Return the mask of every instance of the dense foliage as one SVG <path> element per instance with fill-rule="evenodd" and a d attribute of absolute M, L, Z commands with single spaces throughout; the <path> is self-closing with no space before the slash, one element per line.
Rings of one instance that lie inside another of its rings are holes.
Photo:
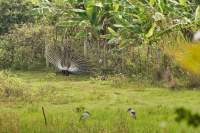
<path fill-rule="evenodd" d="M 0 6 L 2 11 L 0 15 L 2 20 L 1 23 L 0 62 L 2 68 L 24 69 L 45 68 L 45 64 L 49 66 L 45 59 L 45 51 L 47 46 L 53 44 L 63 44 L 68 45 L 74 50 L 95 62 L 102 74 L 109 73 L 122 73 L 139 78 L 149 78 L 157 81 L 163 79 L 175 86 L 174 77 L 179 78 L 187 72 L 181 69 L 178 64 L 170 59 L 168 52 L 166 52 L 167 47 L 175 46 L 181 42 L 190 41 L 192 37 L 193 32 L 199 28 L 200 12 L 200 7 L 198 1 L 192 0 L 185 1 L 185 0 L 174 1 L 156 0 L 143 1 L 137 0 L 107 0 L 103 1 L 87 0 L 56 0 L 52 1 L 44 0 L 25 1 L 19 0 L 2 1 Z"/>
<path fill-rule="evenodd" d="M 29 2 L 22 0 L 7 0 L 5 1 L 0 1 L 0 35 L 6 33 L 11 29 L 12 29 L 15 24 L 19 24 L 18 25 L 28 22 L 33 22 L 34 20 L 34 16 L 32 12 L 33 6 L 34 5 L 30 2 Z"/>
<path fill-rule="evenodd" d="M 28 24 L 24 25 L 19 26 L 21 27 L 15 27 L 15 29 L 10 31 L 10 33 L 6 34 L 3 36 L 1 36 L 2 38 L 1 52 L 0 57 L 1 67 L 5 68 L 22 69 L 33 69 L 45 67 L 45 44 L 48 43 L 52 43 L 52 42 L 49 38 L 53 37 L 52 36 L 49 32 L 53 31 L 50 27 L 46 27 L 38 25 Z"/>

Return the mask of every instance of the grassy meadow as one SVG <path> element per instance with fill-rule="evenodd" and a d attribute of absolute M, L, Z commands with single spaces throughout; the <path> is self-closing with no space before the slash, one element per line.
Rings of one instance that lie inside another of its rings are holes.
<path fill-rule="evenodd" d="M 200 12 L 200 0 L 0 0 L 0 133 L 200 133 Z M 136 119 L 131 116 L 130 107 L 136 111 Z M 89 115 L 86 119 L 81 120 L 83 114 Z M 63 74 L 57 74 L 55 70 L 62 72 Z"/>
<path fill-rule="evenodd" d="M 199 133 L 200 129 L 187 126 L 186 122 L 177 123 L 175 120 L 176 115 L 174 110 L 178 107 L 183 107 L 190 109 L 194 112 L 200 112 L 200 92 L 197 90 L 171 90 L 164 88 L 158 88 L 144 82 L 134 82 L 133 79 L 117 76 L 110 76 L 107 80 L 103 81 L 98 78 L 87 76 L 72 76 L 66 77 L 61 75 L 57 75 L 53 73 L 39 72 L 13 72 L 23 85 L 23 93 L 20 93 L 21 95 L 0 98 L 0 133 Z M 88 110 L 91 114 L 89 118 L 83 121 L 79 121 L 79 119 L 83 110 Z M 135 120 L 131 118 L 127 111 L 130 106 L 135 109 L 137 113 L 137 119 Z M 45 126 L 42 110 L 42 106 L 44 108 L 47 120 L 47 125 Z"/>

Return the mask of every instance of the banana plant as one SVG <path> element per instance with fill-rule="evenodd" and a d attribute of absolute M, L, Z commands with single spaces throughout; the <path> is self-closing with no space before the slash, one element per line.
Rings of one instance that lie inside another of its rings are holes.
<path fill-rule="evenodd" d="M 64 28 L 77 26 L 82 29 L 86 29 L 95 39 L 104 38 L 112 42 L 117 40 L 121 47 L 123 47 L 132 44 L 136 45 L 139 44 L 147 44 L 158 39 L 163 35 L 169 32 L 178 27 L 184 27 L 184 25 L 193 24 L 193 22 L 199 23 L 199 8 L 194 1 L 180 0 L 177 1 L 173 0 L 116 0 L 65 0 L 63 5 L 67 5 L 63 10 L 62 15 L 59 19 L 58 25 L 62 26 Z M 89 36 L 83 32 L 78 34 L 77 36 Z"/>
<path fill-rule="evenodd" d="M 112 20 L 112 15 L 111 17 L 110 11 L 112 11 L 111 7 L 112 3 L 112 1 L 110 2 L 104 2 L 92 0 L 86 0 L 88 1 L 80 0 L 77 1 L 67 1 L 71 3 L 71 8 L 66 9 L 66 12 L 69 16 L 69 14 L 73 13 L 73 19 L 70 19 L 78 23 L 83 23 L 84 21 L 85 27 L 89 27 L 93 36 L 93 37 L 98 38 L 100 34 L 105 34 L 106 30 L 106 25 L 109 25 Z M 84 25 L 81 26 L 84 27 Z"/>

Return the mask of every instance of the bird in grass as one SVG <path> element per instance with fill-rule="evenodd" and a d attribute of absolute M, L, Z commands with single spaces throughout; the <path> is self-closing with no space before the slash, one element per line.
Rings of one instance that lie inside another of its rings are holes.
<path fill-rule="evenodd" d="M 91 115 L 90 112 L 86 111 L 84 112 L 83 112 L 79 120 L 80 121 L 88 119 Z"/>
<path fill-rule="evenodd" d="M 69 74 L 75 74 L 90 73 L 95 70 L 92 68 L 95 68 L 94 67 L 92 63 L 88 59 L 84 57 L 79 55 L 79 53 L 75 53 L 69 46 L 65 45 L 47 45 L 45 53 L 47 62 L 48 62 L 55 66 L 55 67 L 58 71 L 59 72 L 63 73 L 64 75 L 69 76 Z"/>
<path fill-rule="evenodd" d="M 130 108 L 128 108 L 127 112 L 129 112 L 130 116 L 135 119 L 136 119 L 136 111 L 134 109 Z"/>

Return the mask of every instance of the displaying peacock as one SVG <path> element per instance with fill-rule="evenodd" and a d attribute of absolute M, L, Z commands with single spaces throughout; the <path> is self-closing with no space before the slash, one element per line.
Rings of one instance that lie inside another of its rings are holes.
<path fill-rule="evenodd" d="M 76 74 L 89 73 L 93 72 L 94 68 L 94 66 L 88 59 L 83 56 L 81 56 L 74 52 L 70 47 L 63 45 L 48 45 L 46 48 L 46 59 L 49 63 L 53 64 L 58 71 L 61 72 L 67 76 L 70 74 Z"/>

